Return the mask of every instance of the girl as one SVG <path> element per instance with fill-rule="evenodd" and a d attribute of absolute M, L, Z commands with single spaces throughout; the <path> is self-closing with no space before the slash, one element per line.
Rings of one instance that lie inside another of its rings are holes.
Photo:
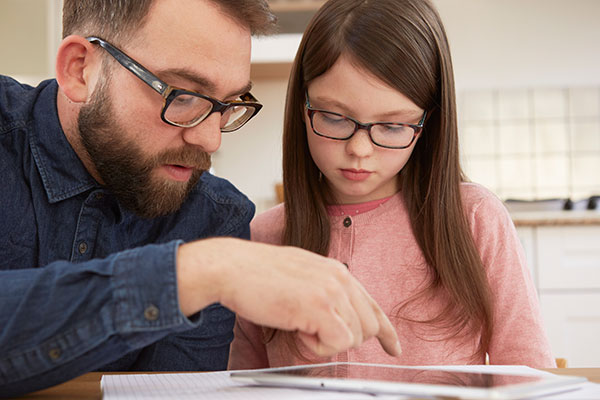
<path fill-rule="evenodd" d="M 338 259 L 348 267 L 394 323 L 404 351 L 398 359 L 387 355 L 374 339 L 330 359 L 311 354 L 295 334 L 256 326 L 242 319 L 237 320 L 229 365 L 231 369 L 257 368 L 332 361 L 352 361 L 411 365 L 456 364 L 491 364 L 521 364 L 537 367 L 555 367 L 541 320 L 537 297 L 516 231 L 503 204 L 483 187 L 467 182 L 460 169 L 453 75 L 448 42 L 439 16 L 429 0 L 331 0 L 318 11 L 305 32 L 294 63 L 288 89 L 283 142 L 283 174 L 285 203 L 258 216 L 252 223 L 252 240 L 300 247 Z"/>

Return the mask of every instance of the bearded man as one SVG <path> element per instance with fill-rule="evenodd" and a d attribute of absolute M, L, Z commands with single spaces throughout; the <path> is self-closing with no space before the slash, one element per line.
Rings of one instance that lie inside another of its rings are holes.
<path fill-rule="evenodd" d="M 63 39 L 57 54 L 56 77 L 34 88 L 0 75 L 0 169 L 5 187 L 0 199 L 0 396 L 14 396 L 56 384 L 92 370 L 205 371 L 226 369 L 235 313 L 261 325 L 306 333 L 307 345 L 319 355 L 334 354 L 376 336 L 391 354 L 398 354 L 397 336 L 383 312 L 340 262 L 302 250 L 252 243 L 247 240 L 255 206 L 229 182 L 209 174 L 211 156 L 220 146 L 222 132 L 236 131 L 257 114 L 262 105 L 251 95 L 250 66 L 251 35 L 272 32 L 274 19 L 264 0 L 64 0 Z"/>

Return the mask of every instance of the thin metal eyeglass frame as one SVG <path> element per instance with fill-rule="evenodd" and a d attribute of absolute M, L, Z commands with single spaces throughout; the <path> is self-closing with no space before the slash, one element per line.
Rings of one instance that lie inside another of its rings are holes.
<path fill-rule="evenodd" d="M 342 114 L 330 111 L 311 107 L 309 100 L 308 93 L 306 93 L 306 100 L 305 107 L 307 108 L 312 130 L 316 135 L 330 139 L 343 141 L 348 140 L 354 136 L 358 130 L 365 129 L 372 143 L 379 147 L 391 149 L 405 149 L 411 146 L 417 136 L 423 129 L 425 120 L 427 115 L 427 111 L 424 111 L 423 115 L 419 123 L 415 124 L 391 122 L 383 122 L 363 123 L 355 119 Z M 325 135 L 319 132 L 314 128 L 313 117 L 316 112 L 322 112 L 338 116 L 346 119 L 354 123 L 354 130 L 350 135 L 344 138 L 338 138 Z M 413 129 L 414 133 L 410 143 L 404 146 L 388 146 L 376 143 L 371 134 L 371 127 L 377 125 L 390 125 L 388 124 L 394 125 L 407 126 Z"/>
<path fill-rule="evenodd" d="M 221 129 L 222 132 L 232 132 L 242 127 L 259 112 L 262 106 L 254 96 L 249 91 L 239 97 L 244 101 L 222 102 L 209 96 L 194 91 L 183 89 L 169 85 L 157 77 L 146 68 L 117 48 L 108 42 L 98 37 L 91 36 L 86 38 L 90 43 L 97 44 L 107 51 L 119 63 L 163 97 L 163 106 L 161 112 L 161 119 L 166 123 L 170 125 L 186 128 L 190 128 L 196 126 L 205 120 L 211 115 L 216 112 L 223 114 L 231 107 L 242 106 L 252 107 L 253 112 L 244 122 L 232 129 Z M 168 107 L 175 98 L 181 94 L 185 94 L 201 98 L 209 101 L 212 105 L 211 111 L 203 118 L 195 120 L 189 124 L 183 124 L 168 120 L 164 115 Z"/>

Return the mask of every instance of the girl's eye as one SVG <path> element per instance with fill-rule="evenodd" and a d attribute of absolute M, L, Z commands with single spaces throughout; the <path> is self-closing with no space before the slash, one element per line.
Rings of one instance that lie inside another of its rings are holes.
<path fill-rule="evenodd" d="M 383 129 L 386 133 L 392 134 L 397 133 L 401 133 L 405 131 L 406 127 L 402 125 L 397 125 L 387 124 L 385 125 L 381 125 Z"/>
<path fill-rule="evenodd" d="M 346 119 L 343 117 L 338 115 L 327 113 L 321 113 L 323 120 L 328 123 L 335 123 L 344 121 Z"/>

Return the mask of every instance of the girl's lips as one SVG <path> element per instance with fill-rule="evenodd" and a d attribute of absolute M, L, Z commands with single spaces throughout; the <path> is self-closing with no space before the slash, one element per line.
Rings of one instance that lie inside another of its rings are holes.
<path fill-rule="evenodd" d="M 180 166 L 182 165 L 176 165 L 168 164 L 163 166 L 168 176 L 172 179 L 176 181 L 187 182 L 190 178 L 192 174 L 194 169 L 190 167 Z"/>
<path fill-rule="evenodd" d="M 372 172 L 366 170 L 346 169 L 341 169 L 342 174 L 346 179 L 354 181 L 362 181 L 368 178 Z"/>

